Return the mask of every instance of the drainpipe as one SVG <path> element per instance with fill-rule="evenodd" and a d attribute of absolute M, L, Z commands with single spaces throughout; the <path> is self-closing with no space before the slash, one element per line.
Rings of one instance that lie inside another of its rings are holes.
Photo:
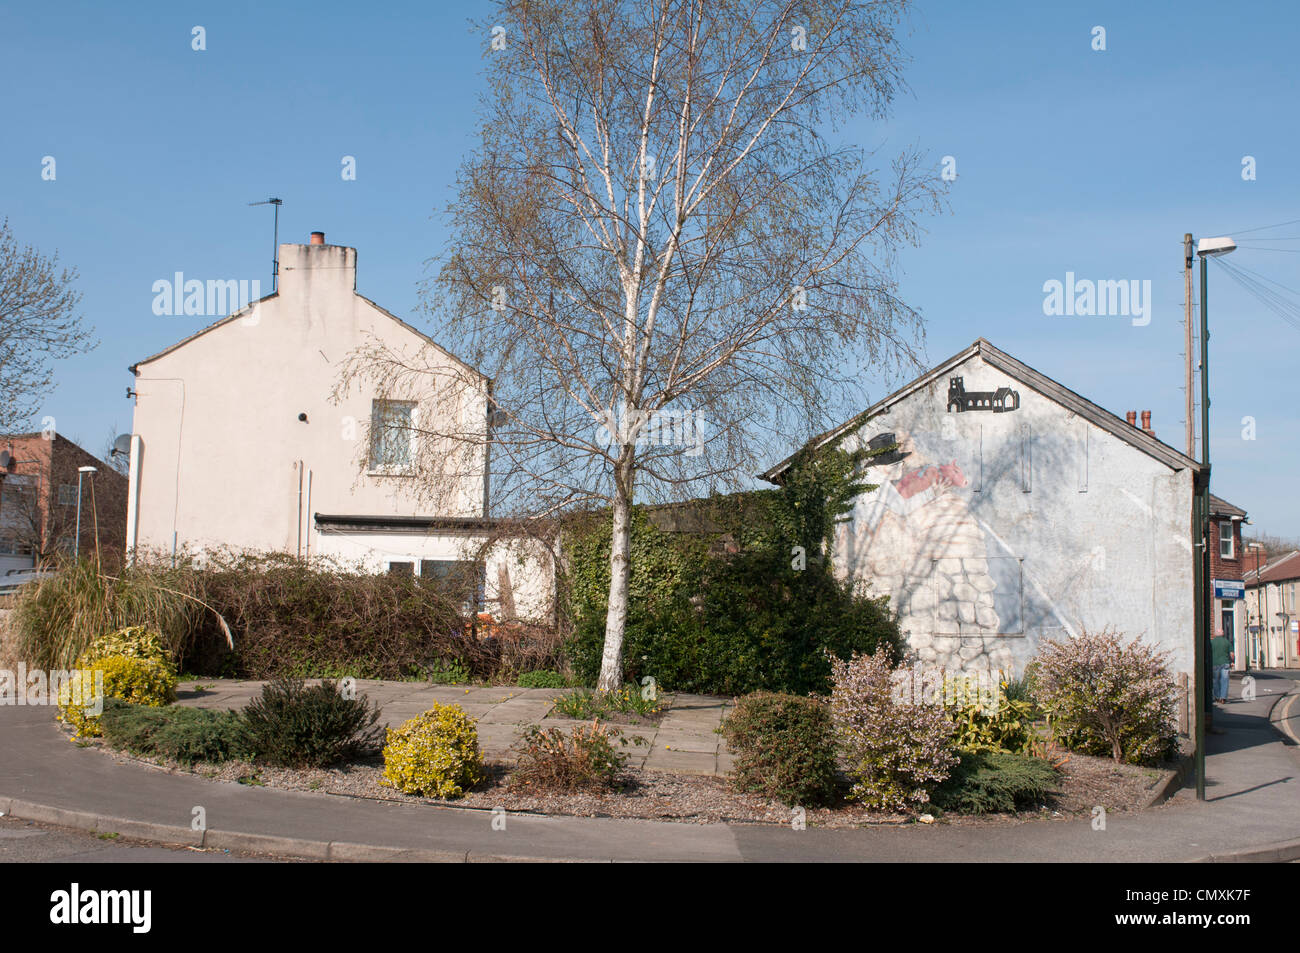
<path fill-rule="evenodd" d="M 303 493 L 303 462 L 301 459 L 297 462 L 297 466 L 299 473 L 299 478 L 297 512 L 297 551 L 296 556 L 300 561 L 302 557 L 302 515 Z"/>

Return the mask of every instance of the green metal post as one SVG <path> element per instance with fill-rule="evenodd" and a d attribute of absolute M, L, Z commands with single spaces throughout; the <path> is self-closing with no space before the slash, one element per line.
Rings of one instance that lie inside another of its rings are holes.
<path fill-rule="evenodd" d="M 1205 799 L 1205 760 L 1204 743 L 1205 729 L 1213 705 L 1207 698 L 1211 687 L 1208 646 L 1211 629 L 1209 590 L 1209 576 L 1210 452 L 1208 360 L 1208 258 L 1202 254 L 1200 274 L 1201 293 L 1200 310 L 1201 440 L 1202 482 L 1196 516 L 1196 529 L 1198 540 L 1196 584 L 1197 612 L 1196 652 L 1197 676 L 1197 734 L 1196 755 L 1197 799 Z"/>

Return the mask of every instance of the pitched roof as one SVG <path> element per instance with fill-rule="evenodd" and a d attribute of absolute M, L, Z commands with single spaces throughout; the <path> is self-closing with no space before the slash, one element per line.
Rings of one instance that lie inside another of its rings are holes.
<path fill-rule="evenodd" d="M 1189 468 L 1200 473 L 1201 464 L 1159 440 L 997 348 L 981 337 L 968 347 L 839 426 L 811 440 L 806 446 L 816 448 L 826 446 L 859 427 L 891 406 L 930 384 L 973 356 L 979 355 L 985 362 L 1009 375 L 1029 387 L 1175 470 Z M 781 475 L 794 458 L 793 454 L 759 476 L 779 485 Z"/>
<path fill-rule="evenodd" d="M 184 346 L 207 333 L 233 321 L 241 317 L 263 303 L 279 296 L 280 292 L 276 291 L 244 306 L 244 307 L 156 353 L 127 367 L 132 374 L 138 376 L 140 366 L 156 360 Z M 434 347 L 448 358 L 485 380 L 490 380 L 483 373 L 440 345 L 430 337 L 370 299 L 354 291 L 354 295 L 369 304 L 381 313 Z"/>
<path fill-rule="evenodd" d="M 1249 570 L 1243 574 L 1243 580 L 1248 589 L 1259 585 L 1261 581 L 1265 583 L 1274 583 L 1286 580 L 1300 579 L 1300 551 L 1292 551 L 1271 559 L 1258 570 Z"/>
<path fill-rule="evenodd" d="M 1229 503 L 1210 493 L 1210 513 L 1214 516 L 1223 516 L 1239 518 L 1244 520 L 1247 514 L 1246 511 Z"/>

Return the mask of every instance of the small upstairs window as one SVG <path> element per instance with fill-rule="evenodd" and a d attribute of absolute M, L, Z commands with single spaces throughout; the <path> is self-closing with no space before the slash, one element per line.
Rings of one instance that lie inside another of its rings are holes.
<path fill-rule="evenodd" d="M 416 402 L 377 399 L 372 402 L 369 467 L 370 471 L 387 472 L 403 472 L 409 470 L 414 460 L 414 427 Z"/>
<path fill-rule="evenodd" d="M 75 484 L 60 484 L 58 488 L 58 504 L 61 506 L 75 506 L 77 502 L 77 488 Z"/>
<path fill-rule="evenodd" d="M 1219 547 L 1221 559 L 1230 560 L 1235 558 L 1234 539 L 1234 523 L 1228 519 L 1218 522 L 1219 532 Z"/>

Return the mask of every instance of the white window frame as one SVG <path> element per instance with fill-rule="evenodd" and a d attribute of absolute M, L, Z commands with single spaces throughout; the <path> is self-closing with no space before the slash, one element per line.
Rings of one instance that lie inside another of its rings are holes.
<path fill-rule="evenodd" d="M 1219 555 L 1220 559 L 1230 560 L 1235 559 L 1235 523 L 1231 520 L 1218 520 L 1219 534 Z M 1225 553 L 1225 541 L 1227 550 Z"/>
<path fill-rule="evenodd" d="M 418 454 L 418 435 L 419 405 L 417 401 L 386 398 L 373 398 L 371 402 L 371 411 L 369 441 L 367 449 L 367 474 L 374 476 L 407 476 L 413 474 Z M 408 460 L 404 463 L 387 464 L 374 459 L 376 435 L 374 431 L 381 404 L 397 404 L 410 406 L 410 429 L 407 454 Z"/>

